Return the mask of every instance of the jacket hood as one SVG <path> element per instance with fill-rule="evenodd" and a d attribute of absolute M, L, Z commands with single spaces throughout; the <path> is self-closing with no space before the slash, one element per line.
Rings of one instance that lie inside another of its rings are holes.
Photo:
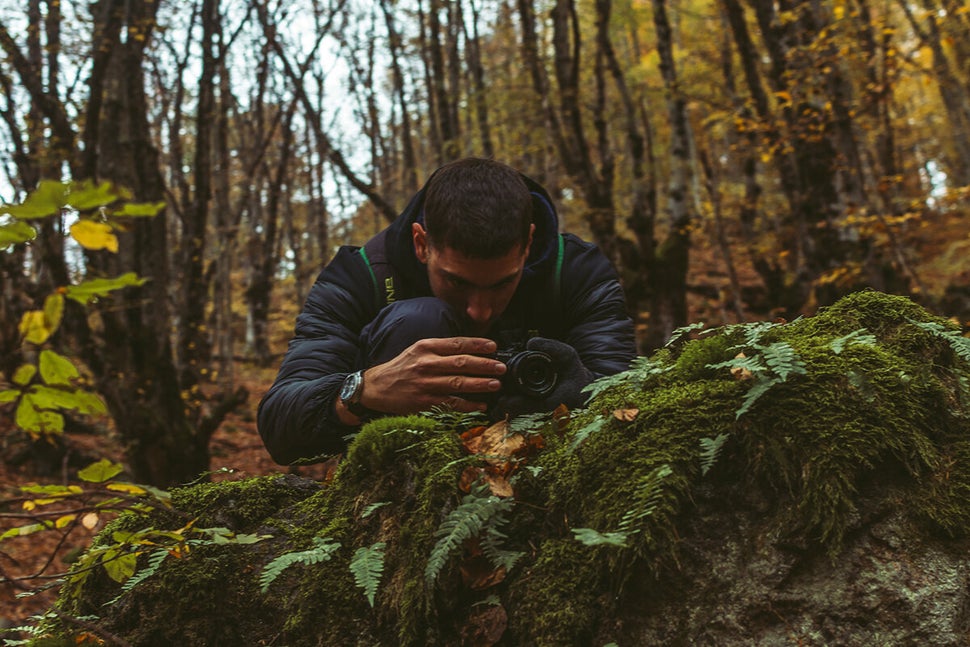
<path fill-rule="evenodd" d="M 533 208 L 532 221 L 535 226 L 533 240 L 523 273 L 522 285 L 531 285 L 537 276 L 544 275 L 552 269 L 556 261 L 558 250 L 559 222 L 557 213 L 547 192 L 539 183 L 520 173 L 532 195 Z M 412 223 L 423 221 L 424 201 L 427 183 L 412 198 L 402 212 L 387 229 L 387 250 L 388 258 L 401 274 L 401 278 L 411 290 L 420 293 L 430 292 L 426 268 L 415 256 L 412 238 Z"/>

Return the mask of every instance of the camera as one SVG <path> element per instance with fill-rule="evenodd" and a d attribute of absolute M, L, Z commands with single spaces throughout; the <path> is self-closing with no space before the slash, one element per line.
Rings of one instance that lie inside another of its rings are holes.
<path fill-rule="evenodd" d="M 548 354 L 540 351 L 522 350 L 515 347 L 510 349 L 500 350 L 495 354 L 495 358 L 507 365 L 507 370 L 502 379 L 504 389 L 509 389 L 522 395 L 535 398 L 542 398 L 550 394 L 555 388 L 559 380 L 559 375 L 554 362 Z"/>

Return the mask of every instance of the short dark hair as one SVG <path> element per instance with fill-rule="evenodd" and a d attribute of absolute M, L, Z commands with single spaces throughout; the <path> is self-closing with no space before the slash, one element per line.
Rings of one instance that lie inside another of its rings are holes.
<path fill-rule="evenodd" d="M 518 246 L 523 248 L 527 245 L 532 217 L 532 195 L 521 174 L 513 168 L 493 160 L 478 158 L 466 158 L 448 164 L 437 170 L 429 180 L 425 189 L 424 210 L 425 227 L 430 245 L 438 249 L 448 248 L 468 257 L 489 259 L 503 256 Z"/>

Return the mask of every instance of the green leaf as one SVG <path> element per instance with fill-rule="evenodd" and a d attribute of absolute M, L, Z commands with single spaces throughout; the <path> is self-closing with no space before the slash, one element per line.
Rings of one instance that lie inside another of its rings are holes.
<path fill-rule="evenodd" d="M 307 550 L 287 553 L 278 556 L 265 566 L 260 576 L 259 582 L 261 592 L 265 593 L 274 580 L 287 568 L 295 564 L 314 564 L 324 561 L 329 561 L 341 544 L 329 538 L 314 537 L 313 542 L 315 547 Z"/>
<path fill-rule="evenodd" d="M 0 390 L 0 404 L 3 404 L 15 401 L 21 395 L 21 391 L 12 389 L 5 390 Z"/>
<path fill-rule="evenodd" d="M 123 583 L 131 577 L 135 572 L 137 568 L 137 553 L 131 552 L 121 554 L 117 551 L 108 551 L 104 556 L 102 560 L 102 564 L 110 578 L 119 583 Z"/>
<path fill-rule="evenodd" d="M 41 351 L 39 359 L 39 367 L 41 376 L 45 383 L 49 385 L 59 385 L 70 386 L 72 380 L 79 377 L 79 372 L 72 362 L 66 358 L 53 351 L 45 349 Z"/>
<path fill-rule="evenodd" d="M 53 434 L 62 433 L 64 428 L 64 417 L 53 411 L 42 410 L 37 406 L 31 393 L 26 393 L 20 400 L 15 413 L 15 423 L 22 429 L 33 434 Z"/>
<path fill-rule="evenodd" d="M 122 472 L 124 467 L 119 463 L 113 463 L 105 458 L 78 471 L 78 477 L 86 482 L 101 483 L 107 481 Z"/>
<path fill-rule="evenodd" d="M 121 197 L 118 191 L 110 182 L 104 181 L 96 185 L 92 180 L 85 180 L 78 182 L 72 182 L 69 186 L 68 201 L 71 207 L 81 212 L 108 205 L 116 201 Z"/>
<path fill-rule="evenodd" d="M 68 186 L 60 181 L 45 180 L 40 182 L 36 189 L 28 194 L 27 198 L 20 205 L 8 205 L 0 208 L 0 213 L 6 213 L 20 220 L 37 219 L 49 217 L 58 214 L 66 204 L 69 190 Z"/>
<path fill-rule="evenodd" d="M 72 286 L 66 287 L 66 296 L 85 305 L 98 298 L 106 296 L 116 290 L 131 286 L 139 286 L 145 283 L 146 279 L 138 278 L 135 273 L 129 272 L 113 279 L 95 279 Z"/>
<path fill-rule="evenodd" d="M 121 217 L 153 217 L 159 213 L 166 205 L 165 201 L 150 203 L 126 203 L 119 209 L 114 211 L 111 215 Z"/>
<path fill-rule="evenodd" d="M 15 221 L 11 223 L 0 225 L 0 251 L 3 251 L 13 245 L 24 243 L 33 240 L 37 234 L 36 230 L 30 224 L 20 221 Z"/>
<path fill-rule="evenodd" d="M 22 386 L 29 384 L 37 372 L 37 366 L 30 364 L 24 364 L 17 369 L 14 374 L 12 380 L 16 384 Z"/>
<path fill-rule="evenodd" d="M 40 409 L 58 409 L 76 411 L 82 414 L 102 414 L 108 412 L 102 400 L 95 394 L 77 389 L 68 390 L 40 385 L 35 385 L 31 388 L 30 393 L 34 399 L 35 406 Z"/>
<path fill-rule="evenodd" d="M 44 318 L 46 325 L 52 332 L 58 328 L 62 320 L 64 308 L 64 298 L 62 294 L 58 293 L 54 293 L 46 297 L 43 310 Z"/>

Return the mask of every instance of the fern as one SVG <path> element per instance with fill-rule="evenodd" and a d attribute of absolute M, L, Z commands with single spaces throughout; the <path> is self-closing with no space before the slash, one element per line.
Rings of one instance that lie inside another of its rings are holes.
<path fill-rule="evenodd" d="M 672 470 L 668 464 L 663 464 L 642 476 L 633 498 L 633 506 L 625 512 L 617 531 L 635 533 L 640 531 L 634 526 L 641 521 L 654 513 L 661 499 L 663 481 L 672 474 Z"/>
<path fill-rule="evenodd" d="M 832 341 L 829 346 L 837 356 L 846 348 L 853 345 L 860 345 L 871 346 L 877 343 L 876 337 L 870 333 L 864 328 L 860 328 Z"/>
<path fill-rule="evenodd" d="M 747 392 L 741 406 L 735 413 L 736 420 L 740 418 L 744 413 L 748 412 L 755 402 L 772 387 L 783 381 L 776 377 L 767 377 L 759 376 L 754 382 Z"/>
<path fill-rule="evenodd" d="M 496 529 L 505 523 L 504 513 L 508 512 L 514 504 L 513 500 L 490 495 L 487 484 L 481 484 L 463 498 L 461 504 L 449 513 L 435 533 L 436 543 L 432 550 L 425 571 L 425 577 L 429 586 L 433 585 L 447 561 L 461 546 L 464 541 L 480 535 L 483 530 Z"/>
<path fill-rule="evenodd" d="M 674 329 L 670 337 L 664 345 L 665 348 L 669 348 L 679 342 L 693 332 L 697 331 L 701 331 L 707 326 L 703 322 L 698 322 Z"/>
<path fill-rule="evenodd" d="M 763 355 L 765 362 L 770 370 L 781 379 L 779 381 L 786 381 L 791 374 L 806 374 L 806 370 L 805 365 L 798 356 L 789 343 L 785 342 L 775 342 L 763 348 Z"/>
<path fill-rule="evenodd" d="M 701 453 L 700 452 L 701 472 L 702 475 L 706 475 L 716 462 L 723 447 L 731 434 L 722 433 L 713 438 L 704 438 L 700 439 Z"/>
<path fill-rule="evenodd" d="M 747 342 L 733 349 L 744 348 L 757 353 L 749 356 L 739 356 L 722 362 L 709 364 L 707 368 L 715 369 L 726 368 L 732 369 L 739 368 L 750 371 L 754 379 L 740 407 L 735 413 L 737 419 L 749 410 L 757 400 L 775 385 L 786 381 L 790 375 L 797 374 L 803 375 L 807 373 L 806 366 L 788 342 L 774 342 L 766 346 L 759 343 L 764 332 L 781 324 L 766 322 L 739 325 Z"/>
<path fill-rule="evenodd" d="M 385 542 L 378 542 L 368 547 L 360 547 L 355 552 L 349 566 L 350 570 L 354 576 L 356 585 L 362 589 L 371 607 L 374 607 L 374 600 L 384 568 Z"/>
<path fill-rule="evenodd" d="M 578 430 L 575 434 L 570 447 L 570 451 L 574 450 L 581 444 L 591 435 L 601 430 L 606 425 L 606 419 L 602 417 L 598 417 Z"/>
<path fill-rule="evenodd" d="M 333 554 L 341 545 L 329 538 L 314 537 L 314 547 L 309 550 L 286 553 L 277 557 L 264 567 L 259 580 L 261 592 L 265 593 L 271 584 L 286 568 L 299 563 L 310 565 L 330 560 Z"/>
<path fill-rule="evenodd" d="M 117 596 L 102 606 L 109 606 L 115 604 L 123 595 L 148 578 L 157 572 L 161 565 L 170 554 L 167 549 L 158 549 L 150 554 L 148 560 L 148 564 L 125 581 Z"/>
<path fill-rule="evenodd" d="M 623 548 L 627 546 L 626 541 L 631 533 L 627 532 L 600 532 L 590 528 L 573 528 L 572 531 L 576 540 L 587 546 L 597 546 L 604 545 Z"/>
<path fill-rule="evenodd" d="M 385 501 L 380 502 L 376 502 L 369 505 L 365 508 L 361 515 L 361 519 L 365 519 L 371 515 L 377 510 L 389 504 L 391 502 Z"/>
<path fill-rule="evenodd" d="M 518 561 L 525 553 L 518 551 L 510 551 L 502 548 L 502 542 L 508 537 L 497 529 L 498 523 L 494 523 L 488 530 L 485 537 L 481 542 L 481 547 L 485 556 L 494 568 L 504 568 L 506 573 L 510 572 Z M 504 516 L 500 520 L 504 524 Z"/>
<path fill-rule="evenodd" d="M 629 383 L 633 383 L 642 386 L 652 377 L 671 370 L 673 365 L 664 365 L 651 358 L 643 356 L 638 356 L 632 361 L 629 369 L 620 373 L 599 378 L 582 389 L 583 393 L 589 393 L 586 402 L 590 401 L 608 389 Z"/>
<path fill-rule="evenodd" d="M 970 364 L 970 338 L 964 337 L 959 331 L 948 328 L 936 322 L 917 322 L 911 320 L 914 325 L 947 342 L 955 353 L 966 362 Z"/>

